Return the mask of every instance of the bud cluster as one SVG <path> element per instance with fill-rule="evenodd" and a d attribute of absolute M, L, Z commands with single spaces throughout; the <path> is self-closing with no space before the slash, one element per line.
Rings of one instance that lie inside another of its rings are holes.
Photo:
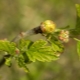
<path fill-rule="evenodd" d="M 59 34 L 59 39 L 64 42 L 68 42 L 69 40 L 69 31 L 61 30 Z"/>

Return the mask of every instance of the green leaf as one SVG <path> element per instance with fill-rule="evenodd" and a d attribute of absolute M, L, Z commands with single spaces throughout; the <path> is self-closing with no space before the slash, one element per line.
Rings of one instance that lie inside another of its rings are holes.
<path fill-rule="evenodd" d="M 63 52 L 64 48 L 62 44 L 57 44 L 54 42 L 56 41 L 52 42 L 52 45 L 53 49 L 57 52 L 61 52 L 59 53 Z"/>
<path fill-rule="evenodd" d="M 47 41 L 43 40 L 39 40 L 35 42 L 31 45 L 31 46 L 26 52 L 27 55 L 31 61 L 35 62 L 36 60 L 41 61 L 43 62 L 48 61 L 48 62 L 52 60 L 57 60 L 58 58 L 58 56 L 57 56 L 55 51 L 54 51 L 53 47 L 48 45 Z"/>
<path fill-rule="evenodd" d="M 80 59 L 80 41 L 78 41 L 77 46 L 77 51 Z"/>
<path fill-rule="evenodd" d="M 76 4 L 77 16 L 76 27 L 75 31 L 76 29 L 76 34 L 80 34 L 80 4 Z"/>
<path fill-rule="evenodd" d="M 72 34 L 77 35 L 79 35 L 80 33 L 80 4 L 76 4 L 76 8 L 77 16 L 75 29 L 72 30 Z"/>
<path fill-rule="evenodd" d="M 11 66 L 11 56 L 10 58 L 6 58 L 5 64 L 8 66 Z"/>
<path fill-rule="evenodd" d="M 76 4 L 75 6 L 76 8 L 77 16 L 76 21 L 76 25 L 74 29 L 70 30 L 70 33 L 74 36 L 78 35 L 76 36 L 80 35 L 80 4 Z"/>
<path fill-rule="evenodd" d="M 75 38 L 74 38 L 77 42 L 77 52 L 80 59 L 80 40 Z"/>
<path fill-rule="evenodd" d="M 28 72 L 29 71 L 26 65 L 25 60 L 22 54 L 19 55 L 15 57 L 15 58 L 17 62 L 19 67 L 23 68 L 25 72 Z"/>
<path fill-rule="evenodd" d="M 18 46 L 21 51 L 26 51 L 30 46 L 33 42 L 29 41 L 31 40 L 26 40 L 22 39 L 19 41 L 19 46 Z"/>
<path fill-rule="evenodd" d="M 77 15 L 79 18 L 80 16 L 80 4 L 76 4 L 75 7 L 76 5 Z"/>
<path fill-rule="evenodd" d="M 0 40 L 0 51 L 4 51 L 9 53 L 10 54 L 14 53 L 16 47 L 14 46 L 16 46 L 15 43 L 7 41 L 8 40 Z"/>
<path fill-rule="evenodd" d="M 58 40 L 59 39 L 55 37 L 55 35 L 58 36 L 55 34 L 56 35 L 52 34 L 51 35 L 51 39 L 50 37 L 49 41 L 53 48 L 55 52 L 63 53 L 62 52 L 64 51 L 64 47 L 62 43 Z"/>

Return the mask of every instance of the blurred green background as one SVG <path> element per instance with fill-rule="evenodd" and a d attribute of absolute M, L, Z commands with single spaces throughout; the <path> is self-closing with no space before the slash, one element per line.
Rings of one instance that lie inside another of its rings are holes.
<path fill-rule="evenodd" d="M 0 0 L 0 39 L 8 38 L 9 40 L 13 39 L 16 35 L 22 31 L 25 31 L 32 28 L 37 26 L 43 21 L 48 19 L 52 20 L 56 23 L 57 27 L 66 27 L 64 26 L 70 25 L 70 28 L 74 28 L 76 23 L 76 12 L 75 5 L 76 3 L 80 3 L 80 0 Z M 0 67 L 0 80 L 80 80 L 80 63 L 76 50 L 76 42 L 73 40 L 69 40 L 71 41 L 67 44 L 65 44 L 65 50 L 63 54 L 61 55 L 59 60 L 55 61 L 42 63 L 43 62 L 37 62 L 26 65 L 29 67 L 30 71 L 29 73 L 25 73 L 22 68 L 21 70 L 13 60 L 13 64 L 12 67 L 8 68 L 8 67 L 4 65 L 1 69 Z M 36 40 L 42 38 L 43 38 L 40 34 L 38 35 L 30 36 L 31 41 L 32 40 Z"/>

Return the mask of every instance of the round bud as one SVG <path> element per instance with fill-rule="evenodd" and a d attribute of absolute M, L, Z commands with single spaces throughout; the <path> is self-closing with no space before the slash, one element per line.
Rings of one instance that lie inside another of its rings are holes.
<path fill-rule="evenodd" d="M 56 26 L 54 22 L 50 20 L 45 20 L 47 21 L 42 22 L 40 26 L 41 29 L 43 33 L 50 33 L 54 32 Z"/>

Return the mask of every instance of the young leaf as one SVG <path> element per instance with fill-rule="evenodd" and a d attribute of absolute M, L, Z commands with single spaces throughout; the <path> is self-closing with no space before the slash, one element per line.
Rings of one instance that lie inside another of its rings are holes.
<path fill-rule="evenodd" d="M 72 33 L 76 35 L 79 35 L 80 33 L 80 4 L 76 4 L 77 17 L 76 24 L 75 28 Z"/>
<path fill-rule="evenodd" d="M 58 59 L 58 55 L 57 57 L 55 50 L 54 52 L 53 47 L 48 45 L 47 41 L 43 40 L 39 40 L 35 42 L 31 45 L 31 46 L 26 52 L 27 55 L 31 61 L 35 62 L 36 60 L 44 62 L 46 61 L 50 62 L 49 61 Z"/>
<path fill-rule="evenodd" d="M 76 21 L 76 25 L 74 29 L 72 29 L 70 33 L 74 36 L 78 35 L 76 36 L 80 35 L 80 4 L 76 4 L 75 6 L 76 8 L 77 16 Z"/>
<path fill-rule="evenodd" d="M 21 39 L 19 43 L 19 49 L 22 51 L 24 51 L 28 49 L 33 42 L 32 42 L 29 40 L 27 40 Z"/>
<path fill-rule="evenodd" d="M 80 40 L 75 38 L 75 39 L 77 42 L 77 52 L 80 59 Z"/>
<path fill-rule="evenodd" d="M 76 5 L 77 15 L 79 18 L 80 16 L 80 4 L 76 4 L 75 7 Z"/>
<path fill-rule="evenodd" d="M 0 40 L 0 51 L 4 51 L 9 53 L 10 54 L 14 53 L 16 46 L 15 48 L 16 45 L 12 42 L 10 42 L 6 40 Z"/>
<path fill-rule="evenodd" d="M 49 41 L 52 46 L 54 50 L 55 51 L 61 53 L 63 52 L 64 48 L 63 44 L 52 34 L 50 39 L 49 40 Z"/>
<path fill-rule="evenodd" d="M 29 71 L 26 65 L 25 60 L 22 54 L 19 55 L 15 57 L 15 58 L 19 66 L 20 67 L 24 69 L 26 73 L 27 72 Z"/>
<path fill-rule="evenodd" d="M 77 46 L 77 51 L 80 58 L 80 41 L 78 41 Z"/>
<path fill-rule="evenodd" d="M 6 58 L 5 64 L 8 66 L 11 66 L 11 56 L 10 58 Z"/>

